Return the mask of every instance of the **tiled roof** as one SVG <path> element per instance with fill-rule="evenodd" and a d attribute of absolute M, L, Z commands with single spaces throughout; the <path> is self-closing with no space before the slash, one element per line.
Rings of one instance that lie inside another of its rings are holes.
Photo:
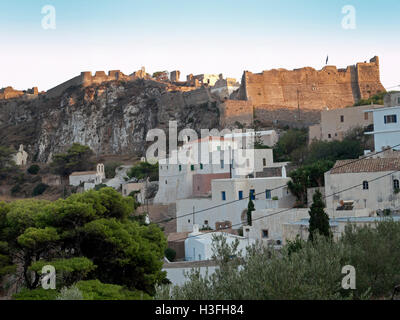
<path fill-rule="evenodd" d="M 400 158 L 381 158 L 379 159 L 345 160 L 340 160 L 336 162 L 334 168 L 329 172 L 332 174 L 359 173 L 366 172 L 380 172 L 395 171 L 400 170 Z"/>
<path fill-rule="evenodd" d="M 81 172 L 75 172 L 71 173 L 70 177 L 71 176 L 80 176 L 91 175 L 95 175 L 98 173 L 95 171 L 85 171 Z"/>

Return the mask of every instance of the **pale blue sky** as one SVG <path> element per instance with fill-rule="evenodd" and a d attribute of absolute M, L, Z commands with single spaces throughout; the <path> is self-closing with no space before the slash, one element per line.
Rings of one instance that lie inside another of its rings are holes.
<path fill-rule="evenodd" d="M 222 73 L 226 76 L 240 78 L 244 70 L 258 72 L 267 69 L 284 67 L 290 69 L 307 66 L 320 69 L 329 53 L 330 63 L 342 67 L 380 55 L 381 62 L 381 76 L 383 84 L 387 87 L 400 84 L 400 64 L 398 60 L 400 53 L 399 33 L 400 29 L 400 1 L 396 0 L 302 0 L 262 0 L 232 1 L 151 0 L 134 1 L 122 0 L 22 0 L 6 1 L 2 0 L 0 10 L 0 35 L 1 39 L 0 70 L 0 87 L 11 85 L 19 89 L 38 86 L 40 90 L 46 90 L 84 71 L 119 69 L 128 75 L 143 66 L 150 72 L 161 70 L 181 70 L 183 79 L 188 73 Z M 56 30 L 44 30 L 41 25 L 42 17 L 41 10 L 44 5 L 53 5 L 56 9 Z M 357 29 L 345 31 L 340 24 L 343 18 L 342 9 L 346 5 L 352 5 L 356 8 Z"/>

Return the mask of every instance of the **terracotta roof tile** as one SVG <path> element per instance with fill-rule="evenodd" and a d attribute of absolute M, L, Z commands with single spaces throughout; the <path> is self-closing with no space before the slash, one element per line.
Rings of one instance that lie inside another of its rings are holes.
<path fill-rule="evenodd" d="M 380 158 L 378 159 L 373 159 L 351 160 L 338 160 L 333 168 L 330 172 L 332 174 L 359 173 L 366 172 L 380 172 L 395 171 L 400 170 L 400 158 Z"/>

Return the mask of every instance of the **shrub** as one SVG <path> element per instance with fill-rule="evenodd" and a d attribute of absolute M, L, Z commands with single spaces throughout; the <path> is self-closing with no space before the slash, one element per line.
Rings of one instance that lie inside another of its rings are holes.
<path fill-rule="evenodd" d="M 14 195 L 19 193 L 20 191 L 21 193 L 22 188 L 20 184 L 17 184 L 13 186 L 11 190 L 11 194 Z"/>
<path fill-rule="evenodd" d="M 171 248 L 167 248 L 165 251 L 165 255 L 168 260 L 172 262 L 173 261 L 175 260 L 176 256 L 176 252 L 175 250 Z"/>
<path fill-rule="evenodd" d="M 32 194 L 32 196 L 37 196 L 41 195 L 47 190 L 49 186 L 43 183 L 41 183 L 37 185 L 36 186 L 33 191 Z"/>
<path fill-rule="evenodd" d="M 38 165 L 34 164 L 35 165 L 31 165 L 27 170 L 28 173 L 32 175 L 34 175 L 38 174 L 39 170 L 40 172 L 40 167 Z"/>
<path fill-rule="evenodd" d="M 110 162 L 105 164 L 105 174 L 107 179 L 113 179 L 115 177 L 116 173 L 116 169 L 122 165 L 121 163 L 117 162 Z"/>

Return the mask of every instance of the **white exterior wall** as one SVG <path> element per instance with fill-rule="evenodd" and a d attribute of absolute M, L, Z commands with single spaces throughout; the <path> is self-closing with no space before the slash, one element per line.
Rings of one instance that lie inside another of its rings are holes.
<path fill-rule="evenodd" d="M 392 147 L 400 144 L 400 106 L 398 107 L 384 108 L 373 110 L 374 131 L 365 134 L 374 134 L 375 151 L 380 151 L 384 148 L 388 147 Z M 384 117 L 388 115 L 397 115 L 397 123 L 384 123 Z M 393 149 L 396 150 L 400 150 L 400 146 L 398 146 Z"/>
<path fill-rule="evenodd" d="M 396 172 L 391 175 L 387 175 L 391 172 L 354 173 L 338 174 L 331 174 L 328 171 L 325 175 L 325 190 L 327 198 L 326 203 L 327 208 L 332 209 L 336 209 L 340 204 L 340 200 L 351 200 L 355 201 L 354 206 L 355 209 L 361 209 L 368 208 L 374 211 L 378 209 L 396 208 L 400 208 L 400 194 L 395 194 L 394 189 L 393 180 L 396 179 L 400 180 L 400 172 Z M 369 190 L 363 190 L 362 181 L 370 181 L 374 179 L 378 179 L 375 181 L 369 182 Z M 342 190 L 347 190 L 334 196 L 330 196 Z M 350 188 L 356 186 L 358 187 Z"/>
<path fill-rule="evenodd" d="M 215 233 L 195 234 L 189 234 L 188 238 L 185 241 L 185 261 L 196 261 L 211 260 L 213 255 L 212 245 L 213 235 L 224 235 L 225 238 L 228 245 L 233 244 L 238 239 L 239 243 L 237 250 L 245 253 L 247 247 L 255 242 L 255 240 L 250 239 L 226 233 L 216 232 Z"/>
<path fill-rule="evenodd" d="M 259 240 L 266 242 L 273 240 L 280 240 L 283 244 L 285 241 L 284 226 L 287 224 L 292 224 L 304 219 L 309 219 L 309 208 L 295 209 L 286 209 L 282 208 L 280 209 L 258 210 L 254 211 L 252 215 L 253 221 L 253 226 L 251 227 L 247 226 L 243 227 L 243 235 L 252 239 Z M 328 216 L 332 219 L 346 217 L 363 217 L 368 216 L 370 210 L 335 211 L 326 209 Z M 269 238 L 262 238 L 262 230 L 268 230 Z"/>
<path fill-rule="evenodd" d="M 102 182 L 101 177 L 94 173 L 95 174 L 85 175 L 70 175 L 69 178 L 69 184 L 73 186 L 79 186 L 81 183 L 90 182 L 94 183 L 96 185 L 101 183 Z"/>
<path fill-rule="evenodd" d="M 247 208 L 249 199 L 228 203 L 239 199 L 239 190 L 243 192 L 243 197 L 248 198 L 251 189 L 254 189 L 256 194 L 260 193 L 253 202 L 257 210 L 292 207 L 297 199 L 287 190 L 287 187 L 274 190 L 273 189 L 281 186 L 285 186 L 290 179 L 276 178 L 259 178 L 257 179 L 220 179 L 212 181 L 212 199 L 188 199 L 176 201 L 177 220 L 177 232 L 190 232 L 193 228 L 193 224 L 205 225 L 207 220 L 209 226 L 214 229 L 216 222 L 230 221 L 234 227 L 239 228 L 241 223 L 247 220 L 243 213 Z M 278 201 L 270 199 L 266 199 L 266 190 L 272 190 L 271 193 L 271 198 L 278 197 Z M 226 191 L 226 201 L 222 201 L 222 191 Z M 193 218 L 192 212 L 196 212 Z"/>

